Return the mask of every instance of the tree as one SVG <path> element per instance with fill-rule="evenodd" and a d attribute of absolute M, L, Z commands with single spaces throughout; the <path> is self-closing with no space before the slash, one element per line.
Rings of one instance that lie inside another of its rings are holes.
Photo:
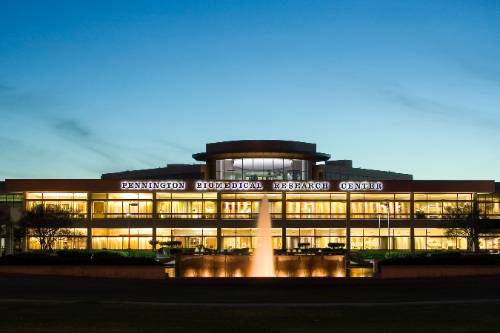
<path fill-rule="evenodd" d="M 153 252 L 155 250 L 157 245 L 161 243 L 157 240 L 155 240 L 151 239 L 150 241 L 149 239 L 149 243 L 152 247 Z"/>
<path fill-rule="evenodd" d="M 53 207 L 46 207 L 42 205 L 38 205 L 26 212 L 19 222 L 25 235 L 28 233 L 36 238 L 39 242 L 41 250 L 51 252 L 53 249 L 55 242 L 59 239 L 71 236 L 71 232 L 68 228 L 71 226 L 72 222 L 73 213 L 70 211 L 57 206 Z"/>
<path fill-rule="evenodd" d="M 450 226 L 445 233 L 447 237 L 455 237 L 466 238 L 467 242 L 467 250 L 475 252 L 479 250 L 479 238 L 482 232 L 483 232 L 480 219 L 480 212 L 477 203 L 473 203 L 472 205 L 465 205 L 461 207 L 446 207 L 447 220 L 450 222 Z"/>

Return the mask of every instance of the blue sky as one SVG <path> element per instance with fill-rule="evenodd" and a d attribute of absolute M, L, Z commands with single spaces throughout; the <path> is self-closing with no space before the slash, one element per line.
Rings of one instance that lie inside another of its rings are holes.
<path fill-rule="evenodd" d="M 191 154 L 203 150 L 206 142 L 236 139 L 289 139 L 316 142 L 319 150 L 339 159 L 353 159 L 355 166 L 411 173 L 418 179 L 500 179 L 500 1 L 121 1 L 42 1 L 0 0 L 0 178 L 97 178 L 103 172 L 163 166 L 168 163 L 192 163 Z"/>

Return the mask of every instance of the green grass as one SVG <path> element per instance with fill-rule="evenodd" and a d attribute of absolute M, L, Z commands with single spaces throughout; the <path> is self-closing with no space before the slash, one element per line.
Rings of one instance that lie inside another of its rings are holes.
<path fill-rule="evenodd" d="M 76 333 L 81 332 L 207 332 L 285 332 L 289 333 L 322 332 L 497 332 L 500 325 L 500 303 L 466 304 L 350 307 L 254 307 L 230 306 L 232 307 L 141 305 L 107 304 L 98 303 L 42 304 L 27 302 L 25 303 L 0 303 L 0 332 L 49 332 L 53 333 L 66 332 Z"/>

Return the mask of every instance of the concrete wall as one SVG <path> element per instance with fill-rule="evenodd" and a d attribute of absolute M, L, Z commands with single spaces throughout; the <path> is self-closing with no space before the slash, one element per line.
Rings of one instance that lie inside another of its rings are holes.
<path fill-rule="evenodd" d="M 500 265 L 386 265 L 388 266 L 381 265 L 378 270 L 377 277 L 382 278 L 407 278 L 440 277 L 450 277 L 473 276 L 477 276 L 500 275 Z"/>
<path fill-rule="evenodd" d="M 0 265 L 0 273 L 15 274 L 38 275 L 61 276 L 86 277 L 109 278 L 140 279 L 166 279 L 165 269 L 161 266 L 78 266 L 74 265 L 64 266 L 56 266 L 42 265 L 38 266 L 28 265 Z"/>

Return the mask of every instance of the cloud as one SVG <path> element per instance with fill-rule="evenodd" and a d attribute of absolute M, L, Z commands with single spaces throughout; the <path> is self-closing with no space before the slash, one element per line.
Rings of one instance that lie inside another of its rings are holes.
<path fill-rule="evenodd" d="M 164 161 L 168 160 L 168 154 L 158 153 L 162 150 L 157 147 L 134 147 L 127 143 L 116 142 L 108 134 L 104 137 L 82 119 L 73 115 L 72 106 L 67 103 L 48 94 L 40 93 L 36 91 L 25 91 L 15 86 L 0 82 L 0 115 L 9 121 L 4 123 L 6 130 L 4 134 L 5 138 L 4 144 L 9 143 L 9 148 L 15 147 L 14 150 L 31 150 L 30 154 L 41 156 L 46 154 L 51 155 L 57 151 L 66 160 L 79 164 L 82 168 L 87 170 L 100 168 L 121 169 L 128 167 L 137 168 L 137 166 L 150 167 L 156 167 Z M 42 145 L 36 147 L 38 143 L 29 135 L 22 136 L 24 141 L 14 140 L 8 141 L 9 133 L 14 137 L 18 134 L 14 127 L 8 127 L 8 123 L 17 124 L 27 124 L 21 130 L 28 132 L 39 131 L 39 135 L 50 134 L 62 138 L 52 146 Z M 165 140 L 160 141 L 153 137 L 150 142 L 167 146 L 167 150 L 172 150 L 193 153 L 192 149 L 176 142 Z M 64 150 L 68 144 L 75 148 L 70 150 Z M 89 154 L 98 158 L 89 158 Z M 88 153 L 79 153 L 84 150 Z M 33 127 L 30 130 L 27 126 Z"/>
<path fill-rule="evenodd" d="M 2 83 L 0 83 L 0 95 L 3 94 L 11 92 L 15 90 L 15 87 L 13 86 Z"/>
<path fill-rule="evenodd" d="M 421 116 L 428 116 L 438 118 L 444 121 L 450 121 L 462 124 L 472 125 L 483 128 L 495 131 L 500 130 L 500 120 L 499 118 L 479 110 L 466 107 L 447 104 L 442 102 L 425 97 L 412 95 L 391 90 L 381 90 L 381 94 L 392 102 L 405 107 L 406 109 L 410 110 L 415 114 Z"/>
<path fill-rule="evenodd" d="M 191 147 L 185 146 L 176 142 L 173 142 L 169 140 L 163 139 L 161 139 L 157 142 L 164 144 L 164 145 L 174 149 L 182 152 L 186 152 L 192 154 L 195 150 L 195 149 Z"/>
<path fill-rule="evenodd" d="M 496 84 L 500 84 L 500 69 L 485 65 L 485 64 L 474 63 L 469 61 L 466 61 L 461 59 L 457 59 L 458 66 L 464 70 L 474 75 L 479 78 Z"/>
<path fill-rule="evenodd" d="M 75 145 L 79 146 L 84 149 L 101 157 L 112 161 L 116 160 L 116 156 L 110 150 L 107 144 L 103 140 L 99 139 L 92 129 L 83 124 L 82 122 L 74 118 L 54 118 L 52 121 L 52 129 L 55 134 Z"/>
<path fill-rule="evenodd" d="M 78 139 L 87 139 L 91 137 L 91 133 L 90 129 L 73 119 L 62 119 L 57 121 L 53 126 L 56 131 L 65 136 L 74 137 Z"/>
<path fill-rule="evenodd" d="M 0 113 L 11 118 L 27 115 L 38 117 L 42 117 L 49 116 L 55 112 L 60 110 L 62 106 L 61 103 L 50 96 L 35 92 L 29 91 L 22 91 L 13 86 L 5 84 L 0 84 Z"/>
<path fill-rule="evenodd" d="M 17 139 L 11 138 L 10 137 L 0 136 L 0 148 L 4 148 L 4 155 L 5 157 L 5 153 L 12 153 L 21 151 L 25 152 L 29 154 L 43 154 L 45 151 L 38 148 L 33 145 L 28 144 Z"/>
<path fill-rule="evenodd" d="M 119 163 L 125 163 L 127 159 L 129 164 L 133 160 L 132 164 L 138 162 L 146 166 L 151 166 L 153 161 L 163 160 L 165 158 L 141 148 L 134 148 L 129 145 L 124 145 L 114 142 L 110 142 L 99 137 L 99 135 L 83 123 L 73 118 L 63 118 L 53 121 L 52 128 L 55 134 L 90 152 L 95 154 L 105 159 L 117 168 L 122 167 Z M 150 159 L 149 163 L 144 159 Z"/>

